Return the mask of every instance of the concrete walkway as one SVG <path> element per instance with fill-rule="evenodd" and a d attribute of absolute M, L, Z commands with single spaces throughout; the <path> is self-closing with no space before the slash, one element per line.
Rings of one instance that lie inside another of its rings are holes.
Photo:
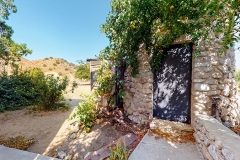
<path fill-rule="evenodd" d="M 131 155 L 128 160 L 203 160 L 203 158 L 194 143 L 175 143 L 167 142 L 166 140 L 162 139 L 155 140 L 154 136 L 150 136 L 149 137 L 148 132 L 143 138 Z"/>
<path fill-rule="evenodd" d="M 46 156 L 45 156 L 38 154 L 29 152 L 16 149 L 5 147 L 1 145 L 0 146 L 0 160 L 59 160 L 59 159 Z"/>

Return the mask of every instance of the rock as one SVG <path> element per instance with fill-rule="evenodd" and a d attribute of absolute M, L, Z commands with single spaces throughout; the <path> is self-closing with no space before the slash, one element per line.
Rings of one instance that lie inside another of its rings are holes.
<path fill-rule="evenodd" d="M 134 93 L 135 92 L 135 88 L 131 88 L 130 91 Z"/>
<path fill-rule="evenodd" d="M 214 143 L 214 145 L 218 150 L 222 150 L 222 142 L 218 140 L 217 139 Z"/>
<path fill-rule="evenodd" d="M 209 91 L 210 89 L 209 85 L 207 84 L 195 84 L 194 87 L 195 90 L 200 91 Z"/>
<path fill-rule="evenodd" d="M 205 83 L 210 84 L 218 84 L 218 80 L 214 79 L 209 79 L 205 81 L 207 82 Z"/>
<path fill-rule="evenodd" d="M 203 145 L 202 150 L 202 154 L 203 152 L 204 158 L 206 158 L 208 160 L 213 160 L 213 159 L 209 153 L 207 147 Z"/>
<path fill-rule="evenodd" d="M 224 77 L 222 76 L 224 75 L 220 72 L 215 72 L 212 74 L 212 78 L 217 79 Z"/>
<path fill-rule="evenodd" d="M 230 87 L 227 85 L 226 84 L 223 90 L 222 93 L 224 96 L 229 96 L 230 92 Z"/>
<path fill-rule="evenodd" d="M 218 95 L 222 92 L 219 90 L 214 90 L 216 91 L 211 91 L 207 92 L 208 97 L 209 96 Z"/>
<path fill-rule="evenodd" d="M 193 79 L 193 81 L 191 82 L 198 83 L 204 82 L 204 80 L 202 79 Z"/>
<path fill-rule="evenodd" d="M 213 70 L 213 67 L 206 67 L 203 69 L 205 72 L 209 72 Z"/>
<path fill-rule="evenodd" d="M 198 62 L 194 64 L 194 67 L 210 67 L 210 63 L 208 62 L 203 62 L 205 63 L 201 62 Z"/>
<path fill-rule="evenodd" d="M 64 151 L 60 151 L 59 153 L 58 151 L 58 156 L 60 159 L 64 159 L 66 157 L 66 153 Z"/>
<path fill-rule="evenodd" d="M 209 73 L 201 72 L 196 72 L 194 75 L 195 78 L 200 79 L 205 79 L 210 77 L 210 74 Z"/>
<path fill-rule="evenodd" d="M 72 140 L 76 138 L 76 133 L 72 133 L 70 136 L 70 140 L 71 138 Z"/>
<path fill-rule="evenodd" d="M 226 66 L 218 66 L 218 70 L 219 68 L 221 72 L 222 71 L 224 73 L 228 73 L 229 71 L 228 72 L 228 67 Z"/>
<path fill-rule="evenodd" d="M 208 150 L 213 159 L 216 160 L 218 159 L 216 150 L 215 146 L 211 145 L 208 147 Z"/>
<path fill-rule="evenodd" d="M 66 160 L 72 160 L 72 155 L 68 155 L 63 159 Z"/>
<path fill-rule="evenodd" d="M 225 156 L 226 160 L 235 160 L 235 156 L 233 152 L 227 148 L 224 147 L 222 150 L 222 154 Z"/>
<path fill-rule="evenodd" d="M 79 123 L 77 122 L 75 123 L 73 123 L 75 124 L 71 126 L 72 131 L 74 132 L 78 132 L 79 130 Z"/>
<path fill-rule="evenodd" d="M 210 98 L 209 97 L 204 95 L 200 95 L 200 96 L 195 97 L 195 100 L 199 103 L 203 103 L 204 104 L 209 102 L 210 100 Z"/>

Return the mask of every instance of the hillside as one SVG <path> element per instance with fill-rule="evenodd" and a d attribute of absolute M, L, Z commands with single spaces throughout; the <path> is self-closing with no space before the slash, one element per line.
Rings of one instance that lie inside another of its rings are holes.
<path fill-rule="evenodd" d="M 55 58 L 49 57 L 51 58 L 47 58 L 35 60 L 28 60 L 24 58 L 21 58 L 20 64 L 20 68 L 23 70 L 29 70 L 33 68 L 39 68 L 44 72 L 54 72 L 58 73 L 59 76 L 67 76 L 70 74 L 74 75 L 77 66 L 74 64 L 70 63 L 63 59 L 59 58 Z"/>

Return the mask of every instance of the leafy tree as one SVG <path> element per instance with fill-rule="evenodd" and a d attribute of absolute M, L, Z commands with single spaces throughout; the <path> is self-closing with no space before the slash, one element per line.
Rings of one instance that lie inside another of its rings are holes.
<path fill-rule="evenodd" d="M 209 34 L 210 36 L 212 31 L 214 34 L 221 39 L 220 45 L 221 45 L 219 52 L 223 52 L 233 45 L 239 38 L 239 15 L 239 8 L 240 0 L 164 0 L 161 1 L 157 0 L 112 0 L 111 5 L 112 9 L 108 15 L 106 23 L 102 25 L 102 31 L 106 34 L 110 41 L 110 45 L 103 50 L 100 56 L 100 58 L 111 60 L 115 66 L 119 66 L 122 62 L 126 63 L 126 66 L 131 66 L 133 75 L 138 74 L 138 64 L 137 57 L 140 44 L 145 44 L 147 53 L 152 55 L 151 67 L 153 71 L 159 68 L 164 49 L 168 48 L 173 42 L 177 38 L 183 35 L 189 35 L 191 38 L 193 43 L 197 46 L 200 39 L 204 39 L 210 42 Z M 199 54 L 198 50 L 195 55 Z"/>
<path fill-rule="evenodd" d="M 17 12 L 17 8 L 16 7 L 13 3 L 13 0 L 4 0 L 0 1 L 0 59 L 4 60 L 6 65 L 7 64 L 10 62 L 14 62 L 20 59 L 21 56 L 26 55 L 32 53 L 32 50 L 28 49 L 26 46 L 26 44 L 19 44 L 15 42 L 11 39 L 13 32 L 12 28 L 6 24 L 4 20 L 7 20 L 11 12 L 15 13 Z"/>
<path fill-rule="evenodd" d="M 79 66 L 77 67 L 77 71 L 75 73 L 75 77 L 78 78 L 83 79 L 90 80 L 90 69 L 89 64 L 84 62 L 80 60 L 79 62 L 78 60 Z"/>

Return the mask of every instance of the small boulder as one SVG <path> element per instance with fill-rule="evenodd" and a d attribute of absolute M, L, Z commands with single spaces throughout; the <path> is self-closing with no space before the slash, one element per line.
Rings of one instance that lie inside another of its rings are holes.
<path fill-rule="evenodd" d="M 58 156 L 60 159 L 64 159 L 66 157 L 66 153 L 64 151 L 60 151 L 59 153 L 58 151 Z"/>

